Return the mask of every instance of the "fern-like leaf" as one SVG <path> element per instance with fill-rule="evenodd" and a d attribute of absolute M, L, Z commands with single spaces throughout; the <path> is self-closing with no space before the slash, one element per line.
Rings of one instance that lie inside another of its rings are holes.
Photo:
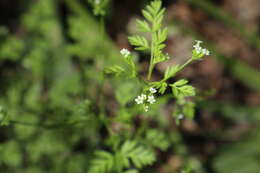
<path fill-rule="evenodd" d="M 126 70 L 122 67 L 118 65 L 116 65 L 106 68 L 104 72 L 107 74 L 112 74 L 116 76 L 118 76 L 122 75 L 125 71 Z"/>
<path fill-rule="evenodd" d="M 142 36 L 130 36 L 132 37 L 128 37 L 128 39 L 131 45 L 135 46 L 136 48 L 134 49 L 139 50 L 148 50 L 149 48 L 149 44 L 146 38 Z"/>
<path fill-rule="evenodd" d="M 98 151 L 94 153 L 96 157 L 91 163 L 91 165 L 89 169 L 88 173 L 107 173 L 111 171 L 114 167 L 115 163 L 114 162 L 114 158 L 112 154 L 108 152 L 104 151 Z"/>
<path fill-rule="evenodd" d="M 126 158 L 131 160 L 136 167 L 139 168 L 143 168 L 144 166 L 151 165 L 155 160 L 155 156 L 153 152 L 149 149 L 148 149 L 143 146 L 137 144 L 137 142 L 133 141 L 128 141 L 124 143 L 121 149 L 121 151 Z"/>
<path fill-rule="evenodd" d="M 163 132 L 158 130 L 152 129 L 153 130 L 149 130 L 146 135 L 146 140 L 148 141 L 151 146 L 156 147 L 164 151 L 170 146 L 170 143 L 166 136 Z"/>

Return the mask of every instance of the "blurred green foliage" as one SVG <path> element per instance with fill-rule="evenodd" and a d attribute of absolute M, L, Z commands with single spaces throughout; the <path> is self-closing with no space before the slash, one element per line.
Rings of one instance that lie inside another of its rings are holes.
<path fill-rule="evenodd" d="M 131 103 L 141 89 L 141 84 L 137 84 L 136 80 L 132 79 L 122 82 L 122 78 L 114 78 L 110 76 L 105 76 L 103 72 L 122 73 L 121 67 L 127 68 L 114 43 L 106 33 L 104 26 L 105 16 L 109 13 L 111 2 L 107 0 L 87 0 L 82 3 L 76 0 L 62 0 L 68 11 L 64 21 L 60 20 L 62 17 L 59 12 L 59 1 L 47 0 L 29 0 L 27 9 L 21 15 L 19 26 L 19 32 L 13 33 L 5 27 L 0 27 L 0 73 L 1 79 L 0 94 L 0 173 L 81 173 L 85 172 L 96 173 L 113 171 L 129 173 L 146 172 L 157 172 L 154 168 L 146 167 L 157 160 L 159 165 L 163 165 L 168 172 L 175 172 L 166 162 L 165 156 L 158 151 L 163 151 L 170 155 L 175 155 L 182 160 L 179 172 L 186 173 L 194 172 L 203 173 L 207 171 L 201 160 L 193 155 L 184 140 L 182 134 L 168 118 L 163 105 L 168 104 L 172 97 L 168 95 L 157 100 L 157 104 L 153 106 L 146 117 L 140 115 L 140 108 Z M 217 155 L 213 162 L 213 168 L 218 173 L 245 172 L 256 173 L 260 172 L 259 161 L 259 132 L 255 130 L 241 142 L 224 146 Z M 258 126 L 259 122 L 259 108 L 237 105 L 228 102 L 222 103 L 218 102 L 200 101 L 198 107 L 213 113 L 219 113 L 224 117 L 236 123 L 245 123 Z M 218 60 L 224 64 L 234 77 L 253 90 L 259 91 L 260 86 L 259 71 L 238 60 L 231 60 L 216 49 L 214 44 L 207 42 L 210 48 Z M 233 19 L 207 1 L 200 1 L 186 0 L 190 3 L 201 8 L 245 37 L 248 42 L 259 49 L 259 39 L 256 33 L 251 34 Z M 187 81 L 177 81 L 171 86 L 176 95 L 195 95 L 195 90 L 189 85 L 184 85 Z M 180 108 L 175 107 L 175 116 L 182 112 L 190 118 L 194 117 L 195 102 L 184 103 L 179 99 Z M 190 33 L 193 37 L 201 38 L 196 32 L 189 30 L 179 24 L 181 32 Z M 153 84 L 160 87 L 160 93 L 165 93 L 168 85 L 164 82 Z M 165 81 L 178 71 L 170 67 L 164 77 Z M 115 64 L 120 65 L 107 69 Z"/>
<path fill-rule="evenodd" d="M 227 146 L 222 149 L 216 159 L 214 163 L 214 166 L 218 172 L 225 173 L 237 173 L 242 172 L 240 173 L 248 172 L 257 173 L 260 169 L 259 160 L 259 156 L 260 152 L 259 147 L 260 143 L 259 130 L 254 130 L 249 136 L 245 137 L 244 136 L 243 142 L 239 142 L 231 146 Z"/>

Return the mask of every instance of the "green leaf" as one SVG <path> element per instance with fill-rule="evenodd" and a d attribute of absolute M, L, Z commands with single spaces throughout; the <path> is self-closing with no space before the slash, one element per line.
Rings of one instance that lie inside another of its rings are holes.
<path fill-rule="evenodd" d="M 95 154 L 96 158 L 93 160 L 92 161 L 90 167 L 88 171 L 88 173 L 107 173 L 111 171 L 114 167 L 115 166 L 114 159 L 113 155 L 111 153 L 104 151 L 100 150 L 102 151 L 96 151 Z"/>
<path fill-rule="evenodd" d="M 128 39 L 131 45 L 137 47 L 134 49 L 139 50 L 144 50 L 142 51 L 147 50 L 149 49 L 149 45 L 147 39 L 142 36 L 130 36 L 132 37 L 128 37 Z"/>
<path fill-rule="evenodd" d="M 164 132 L 154 129 L 150 130 L 149 129 L 146 135 L 146 139 L 149 144 L 150 145 L 154 147 L 156 147 L 162 150 L 163 151 L 165 151 L 170 145 L 170 143 L 167 137 Z"/>
<path fill-rule="evenodd" d="M 168 33 L 168 29 L 166 28 L 162 29 L 164 30 L 159 29 L 156 35 L 156 43 L 159 44 L 164 42 L 167 38 Z"/>
<path fill-rule="evenodd" d="M 182 97 L 195 96 L 195 88 L 190 85 L 186 85 L 181 87 L 172 86 L 172 89 L 174 96 L 178 98 L 178 97 Z"/>
<path fill-rule="evenodd" d="M 160 87 L 159 89 L 159 93 L 162 94 L 164 94 L 167 88 L 168 84 L 165 82 L 163 82 Z"/>
<path fill-rule="evenodd" d="M 106 68 L 105 71 L 106 74 L 112 74 L 116 76 L 118 76 L 122 75 L 125 71 L 123 67 L 116 65 L 114 65 L 114 66 Z"/>
<path fill-rule="evenodd" d="M 154 57 L 153 64 L 154 64 L 168 60 L 168 56 L 163 54 L 160 50 L 158 50 L 154 52 Z M 162 44 L 163 45 L 159 45 L 163 47 L 166 45 Z M 156 47 L 159 49 L 160 49 L 160 47 Z"/>
<path fill-rule="evenodd" d="M 164 8 L 159 15 L 155 17 L 157 18 L 153 19 L 155 20 L 153 23 L 153 29 L 154 31 L 158 31 L 161 27 L 162 26 L 162 22 L 164 15 L 163 17 L 164 10 Z"/>
<path fill-rule="evenodd" d="M 184 97 L 189 96 L 195 96 L 195 88 L 193 86 L 189 85 L 186 85 L 182 87 L 181 86 L 180 90 Z"/>
<path fill-rule="evenodd" d="M 145 21 L 144 21 L 137 19 L 138 26 L 140 31 L 143 32 L 150 32 L 151 30 L 149 24 Z"/>
<path fill-rule="evenodd" d="M 161 50 L 167 46 L 164 44 L 159 44 L 158 47 L 159 50 Z M 165 57 L 165 59 L 166 59 L 166 58 Z"/>
<path fill-rule="evenodd" d="M 188 83 L 188 81 L 184 79 L 180 79 L 182 80 L 179 80 L 173 84 L 177 87 L 178 87 L 182 86 Z"/>
<path fill-rule="evenodd" d="M 154 16 L 156 16 L 159 12 L 161 8 L 162 2 L 159 0 L 154 0 L 156 1 L 152 1 L 151 4 L 146 7 L 147 11 L 148 11 Z"/>
<path fill-rule="evenodd" d="M 174 77 L 179 70 L 180 70 L 180 66 L 178 65 L 170 67 L 169 68 L 168 66 L 164 74 L 164 80 L 168 80 L 169 78 Z"/>
<path fill-rule="evenodd" d="M 153 87 L 159 89 L 159 93 L 162 94 L 164 94 L 167 88 L 168 84 L 167 83 L 163 81 L 158 81 L 160 82 L 152 82 L 151 85 Z"/>
<path fill-rule="evenodd" d="M 180 98 L 190 96 L 195 96 L 195 89 L 194 87 L 190 85 L 185 85 L 189 82 L 188 81 L 183 79 L 181 80 L 180 80 L 176 82 L 175 83 L 170 85 L 172 88 L 173 95 L 177 98 Z"/>
<path fill-rule="evenodd" d="M 143 146 L 137 144 L 137 142 L 133 141 L 127 141 L 122 145 L 121 150 L 121 151 L 126 158 L 130 159 L 137 168 L 142 168 L 147 165 L 151 165 L 155 160 L 155 156 L 153 152 L 147 148 L 146 148 Z"/>
<path fill-rule="evenodd" d="M 148 21 L 152 23 L 153 27 L 152 28 L 153 31 L 157 31 L 161 26 L 162 21 L 165 9 L 163 8 L 162 7 L 162 2 L 158 0 L 151 2 L 151 4 L 147 6 L 146 6 L 145 10 L 142 10 L 143 15 Z"/>
<path fill-rule="evenodd" d="M 143 15 L 148 21 L 153 22 L 153 17 L 148 11 L 144 10 L 142 10 L 142 13 Z"/>

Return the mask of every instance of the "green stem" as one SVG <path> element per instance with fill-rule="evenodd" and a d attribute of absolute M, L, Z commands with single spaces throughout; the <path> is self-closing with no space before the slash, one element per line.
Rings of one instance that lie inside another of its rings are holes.
<path fill-rule="evenodd" d="M 192 62 L 193 62 L 193 59 L 191 57 L 190 59 L 186 61 L 183 65 L 181 65 L 178 71 L 178 72 L 185 68 L 187 66 Z"/>
<path fill-rule="evenodd" d="M 181 65 L 175 74 L 175 75 L 182 70 L 187 66 L 194 61 L 191 57 L 190 59 L 188 59 L 185 63 Z M 170 77 L 168 78 L 165 79 L 165 78 L 162 80 L 160 81 L 163 82 L 167 81 Z M 171 77 L 173 77 L 172 75 Z"/>
<path fill-rule="evenodd" d="M 154 33 L 152 33 L 151 49 L 151 56 L 150 61 L 148 74 L 147 79 L 150 80 L 151 78 L 151 77 L 154 67 L 153 58 L 154 60 Z"/>
<path fill-rule="evenodd" d="M 152 62 L 150 60 L 149 70 L 148 74 L 147 79 L 150 80 L 154 66 L 155 65 L 151 64 Z M 151 59 L 152 59 L 152 58 L 151 57 Z"/>

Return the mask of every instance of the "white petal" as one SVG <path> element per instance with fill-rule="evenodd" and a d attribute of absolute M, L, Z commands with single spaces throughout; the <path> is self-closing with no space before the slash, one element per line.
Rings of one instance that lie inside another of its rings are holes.
<path fill-rule="evenodd" d="M 153 94 L 157 92 L 157 90 L 156 89 L 151 87 L 150 89 L 149 89 L 152 94 L 153 92 Z"/>

